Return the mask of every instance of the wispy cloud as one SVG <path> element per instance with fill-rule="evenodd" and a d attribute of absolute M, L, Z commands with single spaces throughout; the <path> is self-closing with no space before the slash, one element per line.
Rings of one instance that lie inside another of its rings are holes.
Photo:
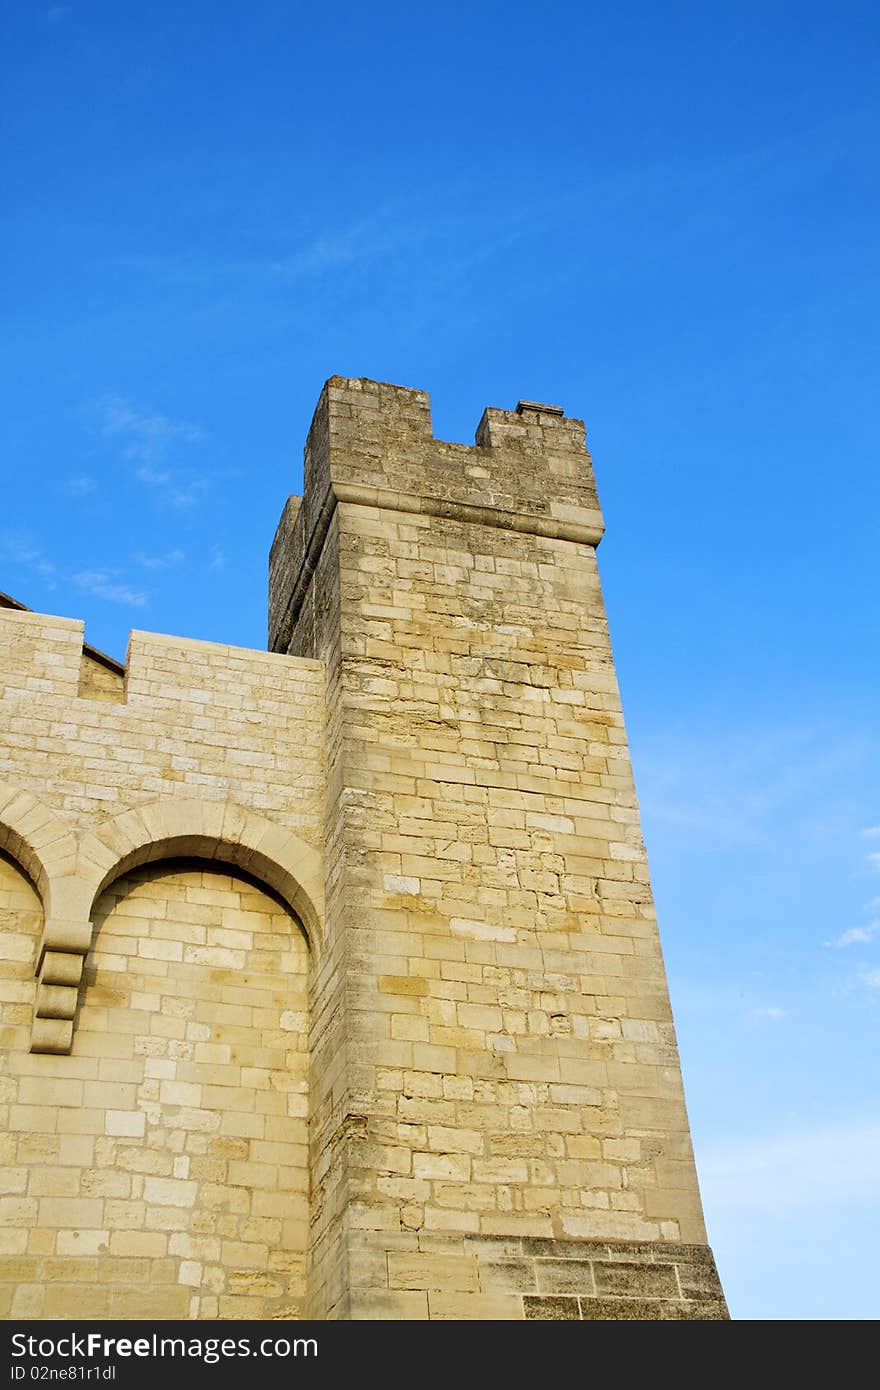
<path fill-rule="evenodd" d="M 412 223 L 403 231 L 399 224 L 389 223 L 384 226 L 381 218 L 360 220 L 349 227 L 337 232 L 320 236 L 282 260 L 273 263 L 272 269 L 286 279 L 296 279 L 393 254 L 404 243 L 418 238 L 419 234 Z"/>
<path fill-rule="evenodd" d="M 201 442 L 205 436 L 201 427 L 182 421 L 175 421 L 160 413 L 138 410 L 124 397 L 110 396 L 101 401 L 102 433 L 106 436 L 119 436 L 124 442 L 124 458 L 149 462 L 163 455 L 173 443 L 195 444 Z"/>
<path fill-rule="evenodd" d="M 95 492 L 97 487 L 95 479 L 87 475 L 77 475 L 69 478 L 65 485 L 65 490 L 72 495 L 87 495 Z"/>
<path fill-rule="evenodd" d="M 140 481 L 156 486 L 165 486 L 171 482 L 171 473 L 167 471 L 158 470 L 149 466 L 145 465 L 136 470 L 135 475 Z"/>
<path fill-rule="evenodd" d="M 212 558 L 209 565 L 209 569 L 217 571 L 224 569 L 226 564 L 226 557 L 223 551 L 215 546 L 213 551 Z"/>
<path fill-rule="evenodd" d="M 186 509 L 198 503 L 202 498 L 208 486 L 207 478 L 195 478 L 185 483 L 172 487 L 170 491 L 170 498 L 174 506 L 181 509 Z"/>
<path fill-rule="evenodd" d="M 709 1204 L 754 1211 L 818 1205 L 842 1199 L 853 1200 L 880 1196 L 880 1121 L 872 1119 L 864 1122 L 846 1122 L 817 1130 L 761 1138 L 745 1144 L 733 1144 L 700 1155 L 701 1184 Z"/>
<path fill-rule="evenodd" d="M 5 560 L 38 575 L 49 589 L 54 589 L 57 571 L 54 563 L 47 559 L 43 552 L 27 539 L 13 534 L 8 534 L 0 538 L 0 555 Z"/>
<path fill-rule="evenodd" d="M 176 508 L 185 509 L 201 500 L 209 484 L 209 479 L 179 465 L 179 451 L 200 445 L 207 436 L 200 426 L 184 420 L 175 420 L 160 412 L 140 408 L 124 397 L 116 395 L 102 398 L 89 409 L 97 414 L 97 431 L 102 438 L 115 442 L 120 447 L 122 460 L 132 467 L 132 476 L 139 482 L 154 489 Z"/>
<path fill-rule="evenodd" d="M 880 839 L 880 826 L 865 827 L 860 833 L 863 838 Z"/>
<path fill-rule="evenodd" d="M 403 267 L 423 269 L 428 264 L 435 288 L 444 283 L 452 290 L 459 289 L 468 272 L 498 255 L 501 249 L 529 236 L 541 236 L 564 217 L 569 204 L 562 198 L 516 200 L 509 205 L 493 200 L 491 211 L 473 204 L 470 186 L 460 183 L 433 190 L 430 195 L 413 191 L 373 206 L 369 213 L 346 225 L 327 229 L 293 247 L 289 253 L 266 264 L 273 277 L 291 283 L 315 278 L 331 286 L 349 274 L 359 278 L 381 275 L 386 286 Z"/>
<path fill-rule="evenodd" d="M 41 578 L 48 589 L 55 590 L 60 585 L 69 584 L 82 591 L 111 602 L 136 607 L 144 607 L 147 602 L 147 593 L 128 585 L 118 570 L 96 570 L 86 569 L 71 573 L 60 569 L 52 562 L 47 559 L 39 547 L 18 536 L 0 536 L 0 558 L 28 570 Z"/>
<path fill-rule="evenodd" d="M 136 563 L 142 568 L 153 571 L 160 571 L 175 567 L 182 563 L 185 558 L 185 553 L 178 547 L 163 554 L 153 555 L 138 553 L 135 557 Z"/>
<path fill-rule="evenodd" d="M 83 571 L 72 575 L 72 583 L 84 591 L 94 596 L 111 602 L 134 607 L 142 607 L 146 605 L 147 597 L 145 593 L 134 589 L 124 582 L 118 582 L 112 573 L 105 571 Z"/>
<path fill-rule="evenodd" d="M 861 977 L 864 982 L 869 988 L 880 990 L 880 969 L 876 968 L 864 970 Z"/>
<path fill-rule="evenodd" d="M 785 1009 L 775 1006 L 765 1006 L 752 1008 L 752 1016 L 756 1018 L 778 1021 L 788 1017 L 789 1011 Z"/>
<path fill-rule="evenodd" d="M 723 751 L 695 743 L 693 731 L 683 731 L 676 743 L 641 753 L 637 766 L 644 813 L 656 823 L 690 832 L 691 841 L 710 839 L 713 849 L 719 843 L 755 846 L 772 841 L 778 833 L 778 814 L 796 807 L 805 832 L 811 825 L 802 811 L 827 800 L 824 787 L 829 780 L 839 781 L 842 775 L 863 762 L 864 752 L 857 738 L 835 737 L 832 743 L 825 727 L 807 725 L 776 730 L 770 735 L 729 740 Z"/>
<path fill-rule="evenodd" d="M 824 946 L 834 948 L 845 948 L 852 945 L 868 943 L 875 938 L 880 930 L 880 919 L 862 927 L 855 927 L 845 930 L 839 937 L 826 941 Z"/>

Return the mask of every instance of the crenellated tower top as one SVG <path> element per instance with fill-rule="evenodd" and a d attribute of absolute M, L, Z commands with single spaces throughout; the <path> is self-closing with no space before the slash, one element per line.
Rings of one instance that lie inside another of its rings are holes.
<path fill-rule="evenodd" d="M 580 419 L 566 417 L 559 406 L 521 400 L 513 411 L 487 407 L 477 427 L 474 445 L 445 442 L 433 437 L 429 393 L 386 383 L 333 376 L 325 383 L 312 421 L 304 453 L 304 496 L 288 498 L 270 556 L 270 649 L 285 651 L 298 606 L 336 505 L 341 502 L 433 516 L 597 546 L 604 530 L 590 455 L 585 446 L 585 425 Z"/>

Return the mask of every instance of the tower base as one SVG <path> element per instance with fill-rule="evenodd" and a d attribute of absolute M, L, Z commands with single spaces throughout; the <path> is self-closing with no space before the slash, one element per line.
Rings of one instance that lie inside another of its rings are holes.
<path fill-rule="evenodd" d="M 356 1231 L 348 1236 L 350 1291 L 325 1316 L 344 1319 L 603 1320 L 727 1320 L 729 1315 L 710 1247 L 672 1243 L 534 1237 L 373 1232 Z"/>

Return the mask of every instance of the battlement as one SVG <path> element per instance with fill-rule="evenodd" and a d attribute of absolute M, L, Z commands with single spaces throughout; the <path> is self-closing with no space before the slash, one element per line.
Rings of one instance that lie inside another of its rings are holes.
<path fill-rule="evenodd" d="M 426 392 L 368 380 L 333 377 L 325 384 L 314 415 L 305 450 L 304 497 L 325 492 L 329 481 L 338 499 L 407 510 L 406 499 L 417 497 L 430 514 L 432 502 L 447 509 L 460 508 L 480 514 L 465 518 L 508 528 L 514 518 L 514 529 L 598 543 L 603 531 L 590 455 L 586 449 L 584 422 L 564 415 L 560 407 L 521 401 L 513 411 L 487 407 L 477 427 L 474 446 L 442 441 L 433 436 L 429 396 Z"/>
<path fill-rule="evenodd" d="M 320 664 L 256 650 L 135 630 L 130 634 L 124 675 L 115 676 L 115 691 L 96 690 L 91 677 L 84 678 L 83 622 L 20 609 L 1 609 L 0 614 L 0 698 L 7 736 L 0 741 L 0 775 L 84 823 L 107 807 L 179 792 L 253 800 L 257 783 L 259 809 L 270 809 L 293 827 L 317 835 L 316 803 L 320 794 L 323 676 Z M 275 751 L 279 741 L 295 738 L 301 755 L 295 771 L 279 764 Z"/>
<path fill-rule="evenodd" d="M 304 452 L 304 496 L 287 499 L 270 554 L 270 649 L 286 651 L 301 603 L 337 505 L 345 504 L 446 519 L 597 546 L 605 532 L 582 420 L 566 417 L 560 407 L 521 400 L 513 411 L 487 407 L 477 427 L 474 446 L 435 439 L 428 392 L 369 380 L 331 377 L 325 384 L 315 411 Z"/>

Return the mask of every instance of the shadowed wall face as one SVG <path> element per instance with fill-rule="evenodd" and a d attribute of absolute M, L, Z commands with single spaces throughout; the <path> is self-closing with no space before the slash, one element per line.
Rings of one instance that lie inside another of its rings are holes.
<path fill-rule="evenodd" d="M 0 850 L 0 990 L 0 1047 L 25 1052 L 29 1050 L 34 997 L 34 961 L 43 921 L 42 907 L 35 889 L 16 863 Z M 6 1136 L 3 1141 L 2 1155 L 4 1167 L 14 1159 L 14 1149 Z M 2 1103 L 9 1101 L 9 1085 L 4 1082 Z M 15 1183 L 9 1183 L 7 1191 L 15 1191 Z"/>
<path fill-rule="evenodd" d="M 308 950 L 302 930 L 279 900 L 243 877 L 197 863 L 151 864 L 116 881 L 96 903 L 94 940 L 86 962 L 73 1050 L 69 1058 L 30 1054 L 28 1038 L 33 997 L 33 958 L 41 920 L 39 901 L 22 874 L 0 861 L 0 902 L 10 918 L 1 937 L 7 952 L 3 1007 L 6 1040 L 14 1045 L 7 1058 L 9 1132 L 4 1149 L 8 1187 L 4 1216 L 19 1224 L 6 1231 L 6 1314 L 41 1317 L 91 1315 L 117 1317 L 296 1317 L 303 1307 L 308 1229 Z"/>

